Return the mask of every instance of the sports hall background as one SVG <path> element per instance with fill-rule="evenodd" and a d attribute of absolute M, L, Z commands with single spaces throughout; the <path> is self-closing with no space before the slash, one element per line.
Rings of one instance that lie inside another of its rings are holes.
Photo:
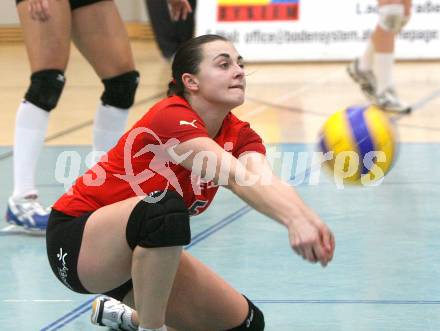
<path fill-rule="evenodd" d="M 193 241 L 186 249 L 209 265 L 263 309 L 269 331 L 313 330 L 368 331 L 397 330 L 401 331 L 440 330 L 439 306 L 440 247 L 440 166 L 440 68 L 438 40 L 418 41 L 431 56 L 428 60 L 416 57 L 397 62 L 395 69 L 396 84 L 402 98 L 413 106 L 414 110 L 410 115 L 390 115 L 399 136 L 398 157 L 392 170 L 380 186 L 337 188 L 332 178 L 322 174 L 318 185 L 309 185 L 307 165 L 302 170 L 297 161 L 297 153 L 315 151 L 319 128 L 330 114 L 349 105 L 366 103 L 364 98 L 344 70 L 353 54 L 344 53 L 343 59 L 325 59 L 325 51 L 335 46 L 315 47 L 324 54 L 319 62 L 306 57 L 313 53 L 294 46 L 291 60 L 254 60 L 247 65 L 248 86 L 246 103 L 234 112 L 241 118 L 247 120 L 264 139 L 270 151 L 292 156 L 292 168 L 283 170 L 277 163 L 276 171 L 292 183 L 307 203 L 318 212 L 334 231 L 337 242 L 335 260 L 325 269 L 305 263 L 290 250 L 285 229 L 252 210 L 226 190 L 221 190 L 210 209 L 204 214 L 192 220 Z M 11 232 L 0 232 L 0 326 L 6 330 L 99 330 L 89 323 L 90 303 L 94 297 L 72 293 L 56 280 L 47 263 L 44 238 Z M 63 180 L 78 171 L 70 165 L 61 173 L 55 172 L 61 151 L 71 151 L 80 154 L 80 172 L 85 169 L 84 158 L 90 151 L 92 121 L 98 99 L 102 91 L 101 83 L 78 52 L 73 48 L 67 73 L 67 84 L 58 107 L 51 116 L 46 145 L 40 158 L 37 182 L 43 204 L 50 205 L 64 191 Z M 7 199 L 12 189 L 12 144 L 15 112 L 28 84 L 29 70 L 13 1 L 1 1 L 0 10 L 0 215 L 4 214 Z M 137 67 L 142 76 L 135 103 L 129 118 L 130 125 L 163 95 L 170 76 L 168 63 L 162 60 L 154 43 L 142 2 L 117 0 L 130 34 Z M 433 10 L 432 15 L 438 21 L 440 13 L 434 11 L 440 1 L 414 1 Z M 418 49 L 406 39 L 398 39 L 397 51 Z M 346 20 L 329 5 L 322 12 L 341 21 Z M 312 1 L 299 1 L 299 20 L 302 6 L 311 6 Z M 354 55 L 363 48 L 360 41 L 351 51 Z M 440 31 L 438 25 L 427 25 L 424 30 Z M 321 18 L 315 22 L 325 27 L 326 21 Z M 253 36 L 261 41 L 262 33 Z M 1 229 L 7 226 L 0 218 Z M 367 20 L 375 21 L 372 14 Z"/>

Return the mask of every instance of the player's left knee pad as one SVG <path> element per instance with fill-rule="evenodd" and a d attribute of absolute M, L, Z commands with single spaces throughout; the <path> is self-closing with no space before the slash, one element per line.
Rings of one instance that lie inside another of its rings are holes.
<path fill-rule="evenodd" d="M 263 331 L 265 327 L 265 325 L 264 316 L 261 310 L 257 307 L 246 297 L 244 298 L 248 301 L 249 308 L 248 315 L 243 323 L 237 327 L 227 330 L 228 331 Z"/>
<path fill-rule="evenodd" d="M 133 105 L 136 91 L 139 83 L 139 72 L 135 71 L 131 71 L 120 75 L 106 79 L 102 80 L 105 88 L 104 92 L 101 97 L 102 104 L 124 109 L 128 109 Z"/>
<path fill-rule="evenodd" d="M 185 205 L 182 197 L 177 193 L 173 191 L 167 191 L 162 199 L 158 202 L 152 203 L 142 200 L 137 203 L 129 217 L 126 230 L 126 237 L 128 245 L 133 249 L 137 246 L 148 248 L 179 246 L 187 245 L 191 242 L 191 237 L 189 219 L 189 213 Z"/>
<path fill-rule="evenodd" d="M 25 95 L 25 100 L 46 111 L 49 112 L 55 108 L 59 100 L 65 84 L 65 77 L 63 71 L 56 69 L 47 69 L 35 72 L 31 76 L 31 83 Z"/>
<path fill-rule="evenodd" d="M 410 18 L 404 15 L 405 9 L 403 4 L 387 4 L 379 7 L 379 25 L 382 29 L 386 31 L 395 33 L 399 33 L 404 26 Z"/>

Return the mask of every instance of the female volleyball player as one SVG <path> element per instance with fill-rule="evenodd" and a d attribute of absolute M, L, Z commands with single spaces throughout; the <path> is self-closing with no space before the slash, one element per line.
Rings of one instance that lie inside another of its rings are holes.
<path fill-rule="evenodd" d="M 362 56 L 357 59 L 348 66 L 348 72 L 355 82 L 357 82 L 366 96 L 376 105 L 383 110 L 388 111 L 406 113 L 411 111 L 411 107 L 400 101 L 396 92 L 393 76 L 395 37 L 408 22 L 411 14 L 411 0 L 378 0 L 379 10 L 378 9 L 379 21 L 373 33 L 368 41 L 367 46 Z"/>
<path fill-rule="evenodd" d="M 97 110 L 94 123 L 93 151 L 108 151 L 124 132 L 129 109 L 133 103 L 140 74 L 135 70 L 133 58 L 126 30 L 114 2 L 99 0 L 16 0 L 31 70 L 30 85 L 17 111 L 13 155 L 14 189 L 8 203 L 6 219 L 9 223 L 21 226 L 30 231 L 45 231 L 50 210 L 41 206 L 37 200 L 38 194 L 35 185 L 35 173 L 38 157 L 44 142 L 50 113 L 56 106 L 64 88 L 65 80 L 64 73 L 68 62 L 71 39 L 93 68 L 102 81 L 104 88 Z M 187 0 L 169 0 L 174 18 L 185 17 L 190 9 Z"/>
<path fill-rule="evenodd" d="M 136 311 L 113 299 L 101 298 L 95 301 L 92 319 L 94 323 L 122 330 L 166 330 L 165 324 L 169 330 L 264 330 L 263 313 L 249 300 L 240 294 L 215 273 L 181 248 L 191 242 L 189 216 L 200 214 L 209 206 L 220 185 L 225 186 L 250 205 L 286 227 L 290 245 L 296 253 L 312 263 L 320 262 L 324 266 L 332 260 L 335 245 L 332 233 L 317 215 L 305 205 L 292 188 L 273 174 L 265 158 L 265 149 L 260 138 L 250 127 L 232 114 L 230 110 L 243 103 L 246 84 L 242 58 L 230 42 L 217 35 L 206 35 L 189 40 L 177 52 L 172 65 L 173 80 L 170 84 L 168 97 L 155 104 L 118 142 L 103 159 L 76 181 L 72 188 L 54 204 L 47 231 L 47 248 L 50 264 L 57 278 L 73 291 L 84 293 L 103 293 L 136 309 Z"/>

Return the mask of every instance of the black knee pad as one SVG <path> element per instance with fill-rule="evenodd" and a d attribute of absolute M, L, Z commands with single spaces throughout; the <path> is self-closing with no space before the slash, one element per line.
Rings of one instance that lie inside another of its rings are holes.
<path fill-rule="evenodd" d="M 36 106 L 49 112 L 56 107 L 57 104 L 63 90 L 65 83 L 65 79 L 63 71 L 56 69 L 49 69 L 36 72 L 31 75 L 31 83 L 25 95 L 25 99 Z"/>
<path fill-rule="evenodd" d="M 189 220 L 189 213 L 181 196 L 177 193 L 173 191 L 167 191 L 163 198 L 156 203 L 152 203 L 142 200 L 136 205 L 129 217 L 126 230 L 126 238 L 129 246 L 133 249 L 138 246 L 149 248 L 177 246 L 181 246 L 189 244 L 191 239 Z"/>
<path fill-rule="evenodd" d="M 101 100 L 104 105 L 108 105 L 119 108 L 126 109 L 130 108 L 133 105 L 136 91 L 139 83 L 139 72 L 135 71 L 131 71 L 120 75 L 106 79 L 102 80 L 105 88 L 104 92 L 101 97 Z"/>
<path fill-rule="evenodd" d="M 245 296 L 244 296 L 248 303 L 249 307 L 249 311 L 247 316 L 244 322 L 240 325 L 239 326 L 232 329 L 226 330 L 229 331 L 263 331 L 265 327 L 264 315 L 263 314 L 261 310 L 257 307 Z"/>

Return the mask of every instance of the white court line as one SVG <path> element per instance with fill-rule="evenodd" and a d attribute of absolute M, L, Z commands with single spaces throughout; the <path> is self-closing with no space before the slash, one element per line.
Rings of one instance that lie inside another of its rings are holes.
<path fill-rule="evenodd" d="M 30 236 L 37 236 L 35 237 L 45 236 L 45 232 L 27 230 L 20 226 L 14 225 L 8 225 L 0 229 L 0 235 L 5 234 L 3 235 L 9 234 L 13 235 L 18 234 L 24 234 Z"/>
<path fill-rule="evenodd" d="M 23 303 L 27 302 L 44 303 L 49 303 L 68 302 L 73 302 L 76 300 L 62 299 L 5 299 L 1 301 L 4 303 Z"/>
<path fill-rule="evenodd" d="M 1 229 L 0 228 L 0 232 L 10 232 L 14 230 L 16 230 L 16 226 L 14 225 L 9 225 L 5 227 Z"/>
<path fill-rule="evenodd" d="M 295 96 L 303 93 L 313 87 L 316 87 L 317 85 L 321 85 L 338 76 L 346 72 L 340 69 L 338 69 L 331 72 L 308 84 L 303 85 L 299 88 L 286 93 L 271 101 L 273 104 L 280 103 L 286 101 Z M 269 108 L 274 107 L 267 105 L 261 105 L 254 110 L 246 113 L 240 114 L 240 119 L 246 119 L 254 116 L 264 111 Z"/>
<path fill-rule="evenodd" d="M 412 106 L 413 109 L 415 110 L 421 108 L 431 101 L 435 99 L 440 96 L 440 89 L 436 89 L 428 95 L 421 99 L 415 102 Z"/>

